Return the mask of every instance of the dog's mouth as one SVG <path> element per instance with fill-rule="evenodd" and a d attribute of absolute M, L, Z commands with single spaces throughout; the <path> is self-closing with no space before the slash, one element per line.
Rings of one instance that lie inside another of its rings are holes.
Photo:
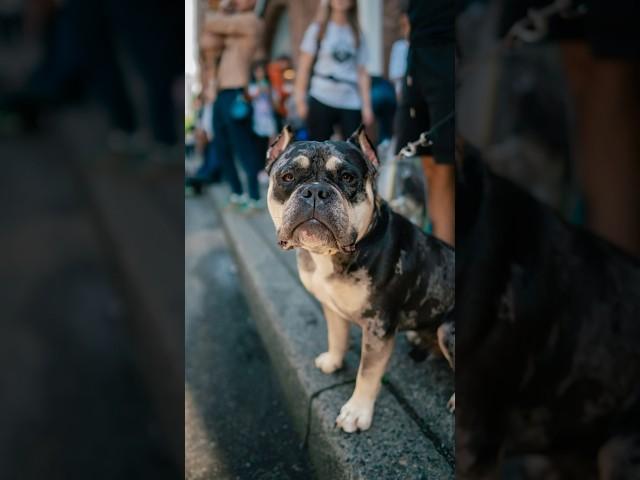
<path fill-rule="evenodd" d="M 332 227 L 314 215 L 310 218 L 308 218 L 296 224 L 291 230 L 290 239 L 280 239 L 279 244 L 283 249 L 288 249 L 300 246 L 313 250 L 320 249 L 331 249 L 344 252 L 351 252 L 355 251 L 355 244 L 347 245 L 341 245 L 338 239 L 338 236 Z"/>

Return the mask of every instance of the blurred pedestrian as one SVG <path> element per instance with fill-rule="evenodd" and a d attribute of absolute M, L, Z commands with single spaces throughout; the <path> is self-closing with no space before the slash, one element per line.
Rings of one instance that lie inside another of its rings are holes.
<path fill-rule="evenodd" d="M 298 115 L 306 120 L 310 139 L 321 141 L 329 139 L 334 132 L 334 127 L 339 125 L 343 139 L 347 137 L 362 123 L 368 126 L 372 124 L 374 119 L 370 95 L 370 78 L 366 69 L 367 51 L 365 40 L 358 24 L 357 2 L 353 0 L 322 0 L 317 19 L 307 28 L 302 42 L 295 85 L 295 102 Z"/>
<path fill-rule="evenodd" d="M 408 142 L 417 140 L 422 132 L 439 123 L 454 112 L 455 18 L 455 3 L 451 0 L 410 0 L 408 7 L 410 26 L 406 82 L 398 117 L 398 132 L 397 151 L 403 148 Z M 441 124 L 432 132 L 431 138 L 433 143 L 431 147 L 419 147 L 417 154 L 421 157 L 428 189 L 428 213 L 434 236 L 452 245 L 455 237 L 455 206 L 454 139 L 454 120 L 452 116 L 448 121 Z"/>
<path fill-rule="evenodd" d="M 145 155 L 151 160 L 172 163 L 182 159 L 175 149 L 178 141 L 178 116 L 173 93 L 184 73 L 173 32 L 179 23 L 168 2 L 105 0 L 90 2 L 81 0 L 25 2 L 26 24 L 44 23 L 44 35 L 41 55 L 37 65 L 31 73 L 24 88 L 0 98 L 0 110 L 22 111 L 29 128 L 37 127 L 40 113 L 58 107 L 68 101 L 77 101 L 90 94 L 99 99 L 108 114 L 110 131 L 107 137 L 107 145 L 114 153 L 134 156 Z M 153 143 L 140 142 L 140 131 L 143 126 L 135 111 L 132 92 L 125 81 L 133 69 L 140 75 L 142 88 L 136 89 L 135 96 L 144 96 Z"/>
<path fill-rule="evenodd" d="M 287 103 L 293 92 L 293 81 L 295 74 L 290 56 L 285 55 L 281 55 L 267 65 L 267 75 L 272 88 L 273 98 L 278 131 L 281 130 L 285 123 L 288 114 Z"/>
<path fill-rule="evenodd" d="M 266 74 L 266 61 L 258 61 L 253 64 L 251 79 L 248 90 L 253 109 L 253 130 L 256 136 L 257 147 L 260 155 L 265 156 L 269 143 L 270 138 L 276 134 L 277 130 L 273 101 L 273 94 L 269 79 Z"/>
<path fill-rule="evenodd" d="M 396 93 L 396 99 L 400 102 L 407 69 L 407 60 L 409 48 L 409 41 L 410 25 L 408 16 L 405 9 L 400 17 L 400 27 L 401 37 L 393 43 L 391 50 L 389 61 L 389 80 L 393 83 Z"/>
<path fill-rule="evenodd" d="M 204 186 L 210 184 L 220 181 L 222 174 L 222 168 L 221 163 L 215 152 L 213 126 L 213 120 L 214 94 L 209 86 L 200 96 L 201 106 L 197 113 L 195 125 L 196 151 L 201 154 L 203 159 L 202 163 L 193 176 L 187 175 L 185 179 L 185 184 L 192 187 L 197 195 L 199 194 Z"/>
<path fill-rule="evenodd" d="M 213 118 L 214 126 L 214 153 L 221 163 L 224 176 L 231 188 L 230 204 L 235 207 L 260 208 L 260 195 L 258 179 L 258 173 L 264 163 L 256 147 L 255 139 L 252 127 L 252 109 L 247 90 L 249 85 L 250 69 L 256 50 L 262 38 L 263 24 L 254 12 L 255 0 L 234 0 L 231 4 L 231 11 L 222 10 L 208 17 L 205 26 L 207 32 L 217 39 L 210 43 L 216 47 L 213 51 L 213 81 L 217 94 L 214 106 Z M 238 158 L 246 174 L 249 198 L 244 195 L 243 190 L 234 161 L 234 157 Z"/>
<path fill-rule="evenodd" d="M 376 146 L 386 141 L 390 141 L 393 133 L 393 123 L 397 105 L 395 92 L 393 84 L 388 80 L 380 76 L 371 76 L 371 101 L 378 128 L 376 138 Z"/>

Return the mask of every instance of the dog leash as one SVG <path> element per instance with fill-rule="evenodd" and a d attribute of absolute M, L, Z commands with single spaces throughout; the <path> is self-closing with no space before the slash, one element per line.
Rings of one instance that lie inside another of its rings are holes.
<path fill-rule="evenodd" d="M 402 148 L 398 154 L 399 157 L 404 157 L 406 158 L 415 156 L 418 147 L 423 146 L 429 146 L 433 144 L 431 137 L 435 131 L 450 120 L 452 120 L 455 115 L 455 110 L 453 110 L 429 129 L 429 130 L 422 132 L 417 140 L 408 143 Z"/>
<path fill-rule="evenodd" d="M 318 390 L 311 395 L 308 401 L 305 434 L 303 442 L 300 447 L 303 450 L 307 448 L 310 435 L 311 431 L 311 420 L 312 404 L 313 400 L 321 394 L 327 391 L 343 386 L 355 383 L 356 378 L 345 381 L 336 383 Z"/>
<path fill-rule="evenodd" d="M 579 2 L 575 6 L 573 0 L 555 0 L 546 6 L 536 9 L 532 8 L 528 9 L 526 16 L 515 22 L 510 28 L 502 41 L 489 52 L 481 57 L 482 60 L 493 57 L 511 48 L 515 43 L 533 43 L 538 42 L 548 35 L 550 19 L 555 16 L 563 18 L 575 18 L 585 15 L 589 10 L 584 2 Z M 433 144 L 430 138 L 437 129 L 455 116 L 455 109 L 444 117 L 428 130 L 421 133 L 418 139 L 408 143 L 399 151 L 398 158 L 402 157 L 406 158 L 415 156 L 418 147 L 425 147 Z M 476 60 L 467 69 L 463 68 L 464 76 L 483 63 Z"/>
<path fill-rule="evenodd" d="M 512 25 L 504 39 L 508 41 L 519 40 L 526 43 L 534 43 L 543 39 L 548 33 L 549 19 L 555 16 L 568 19 L 585 15 L 588 10 L 587 5 L 583 2 L 573 5 L 573 0 L 556 0 L 543 7 L 536 9 L 532 8 L 528 9 L 526 16 Z"/>
<path fill-rule="evenodd" d="M 493 59 L 510 51 L 514 46 L 539 42 L 549 34 L 549 21 L 556 16 L 569 19 L 587 15 L 588 7 L 583 0 L 554 0 L 545 6 L 535 9 L 528 9 L 527 14 L 512 24 L 504 37 L 495 45 L 475 58 L 470 59 L 470 63 L 463 64 L 456 68 L 458 78 L 463 78 L 481 67 L 485 66 L 487 60 Z M 455 116 L 455 109 L 432 126 L 429 130 L 422 132 L 416 140 L 409 142 L 395 155 L 389 156 L 387 179 L 386 186 L 382 189 L 384 198 L 389 199 L 394 198 L 396 186 L 394 181 L 400 164 L 405 160 L 416 155 L 418 147 L 425 147 L 433 145 L 431 138 L 436 130 Z"/>
<path fill-rule="evenodd" d="M 396 188 L 395 183 L 398 167 L 402 161 L 415 156 L 419 146 L 429 146 L 433 144 L 431 137 L 436 130 L 455 117 L 455 109 L 446 115 L 435 124 L 428 130 L 421 133 L 417 140 L 409 142 L 395 155 L 393 155 L 387 163 L 388 167 L 388 171 L 387 180 L 384 187 L 380 187 L 382 196 L 389 201 L 394 197 Z"/>

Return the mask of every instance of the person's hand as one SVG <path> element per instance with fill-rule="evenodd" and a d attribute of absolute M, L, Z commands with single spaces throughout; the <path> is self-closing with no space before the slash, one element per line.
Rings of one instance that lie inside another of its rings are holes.
<path fill-rule="evenodd" d="M 368 106 L 364 106 L 361 113 L 362 115 L 362 121 L 364 125 L 368 127 L 372 125 L 373 125 L 375 119 L 374 116 L 372 109 Z"/>
<path fill-rule="evenodd" d="M 296 100 L 296 108 L 298 116 L 303 120 L 306 120 L 308 113 L 308 105 L 306 101 L 302 100 L 298 100 L 297 102 Z"/>
<path fill-rule="evenodd" d="M 195 136 L 195 140 L 196 148 L 198 152 L 202 152 L 206 146 L 208 142 L 207 134 L 204 130 L 200 128 L 196 128 L 194 135 Z"/>
<path fill-rule="evenodd" d="M 235 13 L 234 12 L 235 6 L 233 1 L 231 0 L 222 0 L 220 3 L 219 7 L 221 12 L 227 14 Z"/>

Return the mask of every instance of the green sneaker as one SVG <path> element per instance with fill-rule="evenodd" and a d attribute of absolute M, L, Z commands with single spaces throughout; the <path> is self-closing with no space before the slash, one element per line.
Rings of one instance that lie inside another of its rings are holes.
<path fill-rule="evenodd" d="M 262 200 L 258 200 L 250 199 L 245 202 L 244 209 L 243 208 L 244 213 L 250 214 L 254 213 L 258 213 L 264 210 L 265 206 Z"/>
<path fill-rule="evenodd" d="M 229 197 L 227 207 L 227 209 L 237 211 L 242 211 L 245 207 L 247 203 L 247 197 L 243 194 L 240 195 L 232 193 Z"/>

